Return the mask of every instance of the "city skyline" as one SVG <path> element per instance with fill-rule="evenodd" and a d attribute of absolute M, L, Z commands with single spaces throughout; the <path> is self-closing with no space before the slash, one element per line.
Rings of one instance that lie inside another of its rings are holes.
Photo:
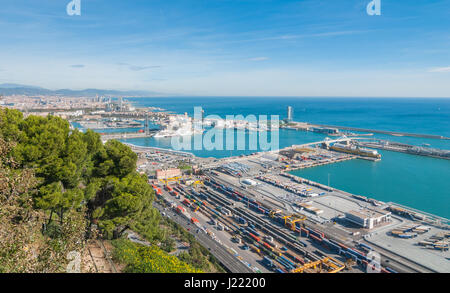
<path fill-rule="evenodd" d="M 0 50 L 0 83 L 28 84 L 51 89 L 69 88 L 73 89 L 100 88 L 118 90 L 143 90 L 182 95 L 217 96 L 323 96 L 372 97 L 449 97 L 450 57 L 449 52 L 450 36 L 445 29 L 449 23 L 450 4 L 443 1 L 415 1 L 414 5 L 406 1 L 382 0 L 382 16 L 369 16 L 365 9 L 370 0 L 355 0 L 338 3 L 327 1 L 205 1 L 199 3 L 191 1 L 158 1 L 130 3 L 116 0 L 81 1 L 81 16 L 68 16 L 66 10 L 67 0 L 30 2 L 21 1 L 0 1 L 0 35 L 3 41 Z"/>

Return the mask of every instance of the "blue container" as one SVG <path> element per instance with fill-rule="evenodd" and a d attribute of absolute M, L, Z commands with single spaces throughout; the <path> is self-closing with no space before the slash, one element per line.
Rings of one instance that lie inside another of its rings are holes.
<path fill-rule="evenodd" d="M 388 272 L 393 273 L 398 273 L 396 271 L 388 267 L 385 268 Z"/>
<path fill-rule="evenodd" d="M 364 248 L 368 249 L 370 251 L 373 249 L 369 246 L 363 243 L 360 243 L 359 245 Z"/>

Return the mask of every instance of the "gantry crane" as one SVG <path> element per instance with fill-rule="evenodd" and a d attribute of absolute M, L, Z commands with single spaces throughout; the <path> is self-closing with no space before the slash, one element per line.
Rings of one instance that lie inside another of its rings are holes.
<path fill-rule="evenodd" d="M 169 182 L 174 182 L 179 183 L 179 179 L 180 181 L 181 177 L 173 177 L 171 178 L 163 179 L 159 179 L 161 183 L 162 182 L 164 185 L 168 185 Z"/>
<path fill-rule="evenodd" d="M 306 271 L 304 270 L 311 269 L 320 269 L 321 272 L 325 267 L 327 272 L 330 273 L 336 273 L 342 270 L 346 267 L 345 264 L 331 257 L 326 257 L 322 259 L 317 261 L 307 263 L 291 271 L 293 273 L 302 273 Z"/>
<path fill-rule="evenodd" d="M 273 218 L 278 214 L 282 212 L 281 210 L 272 210 L 269 212 L 269 216 L 272 218 Z"/>
<path fill-rule="evenodd" d="M 288 216 L 284 216 L 283 218 L 286 226 L 290 227 L 291 230 L 294 231 L 296 230 L 296 223 L 299 222 L 306 220 L 307 218 L 306 216 L 299 214 L 293 214 L 295 215 Z"/>

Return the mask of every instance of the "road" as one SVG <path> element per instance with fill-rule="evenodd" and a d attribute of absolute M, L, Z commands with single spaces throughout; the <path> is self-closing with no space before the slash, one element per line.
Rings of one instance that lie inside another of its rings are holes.
<path fill-rule="evenodd" d="M 169 209 L 165 210 L 158 202 L 154 202 L 154 207 L 158 209 L 161 213 L 164 212 L 174 221 L 187 230 L 190 229 L 189 233 L 190 232 L 200 244 L 208 249 L 220 262 L 229 272 L 234 273 L 254 273 L 250 268 L 240 261 L 233 255 L 227 250 L 205 233 L 201 232 L 200 233 L 196 233 L 197 228 L 191 224 L 187 219 L 183 217 Z"/>

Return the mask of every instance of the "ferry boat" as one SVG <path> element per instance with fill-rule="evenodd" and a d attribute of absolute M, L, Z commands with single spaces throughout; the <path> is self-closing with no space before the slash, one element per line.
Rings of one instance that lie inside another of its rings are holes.
<path fill-rule="evenodd" d="M 339 143 L 335 143 L 334 145 L 330 146 L 330 149 L 333 150 L 340 152 L 348 153 L 362 156 L 380 159 L 382 155 L 378 153 L 378 151 L 370 149 L 362 148 L 359 147 L 354 145 L 347 145 Z"/>

